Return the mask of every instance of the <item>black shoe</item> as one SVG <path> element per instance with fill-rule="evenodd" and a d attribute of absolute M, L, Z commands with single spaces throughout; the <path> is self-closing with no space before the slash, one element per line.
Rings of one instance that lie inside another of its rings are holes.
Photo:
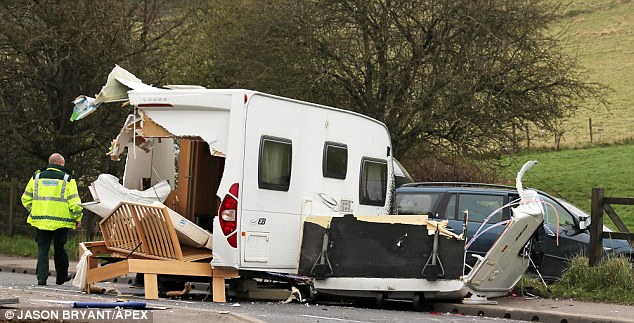
<path fill-rule="evenodd" d="M 64 284 L 64 283 L 69 281 L 73 278 L 71 274 L 67 274 L 67 277 L 65 279 L 61 280 L 58 277 L 55 284 L 60 285 Z"/>
<path fill-rule="evenodd" d="M 38 285 L 42 286 L 46 286 L 47 284 L 47 282 L 45 281 L 38 281 Z"/>
<path fill-rule="evenodd" d="M 141 288 L 145 287 L 144 286 L 143 282 L 140 282 L 136 280 L 135 280 L 129 285 L 132 287 Z"/>
<path fill-rule="evenodd" d="M 140 287 L 140 288 L 144 287 L 144 275 L 142 274 L 137 273 L 135 276 L 135 278 L 131 284 L 132 287 Z"/>

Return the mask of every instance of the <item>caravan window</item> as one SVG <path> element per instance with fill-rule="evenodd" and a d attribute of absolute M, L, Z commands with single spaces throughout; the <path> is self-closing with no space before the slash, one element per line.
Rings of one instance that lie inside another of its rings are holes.
<path fill-rule="evenodd" d="M 383 206 L 385 202 L 387 190 L 387 161 L 378 159 L 363 158 L 361 164 L 360 191 L 360 204 L 369 205 Z"/>
<path fill-rule="evenodd" d="M 324 146 L 323 159 L 323 176 L 326 177 L 340 179 L 345 179 L 347 172 L 347 160 L 348 156 L 347 145 L 339 143 L 330 142 L 326 142 Z"/>
<path fill-rule="evenodd" d="M 292 158 L 292 143 L 290 140 L 276 137 L 263 136 L 261 139 L 259 160 L 258 177 L 259 188 L 266 189 L 284 191 L 288 191 L 290 183 Z"/>

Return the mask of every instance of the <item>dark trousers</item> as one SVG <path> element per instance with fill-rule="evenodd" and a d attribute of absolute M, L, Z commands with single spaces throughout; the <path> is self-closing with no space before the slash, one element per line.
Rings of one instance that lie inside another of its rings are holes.
<path fill-rule="evenodd" d="M 64 247 L 68 239 L 69 229 L 67 228 L 61 228 L 52 231 L 36 229 L 36 239 L 38 246 L 38 258 L 36 270 L 38 282 L 46 282 L 49 271 L 49 261 L 48 257 L 51 241 L 53 241 L 54 253 L 54 261 L 56 273 L 56 283 L 65 282 L 68 275 L 69 260 L 68 255 Z"/>

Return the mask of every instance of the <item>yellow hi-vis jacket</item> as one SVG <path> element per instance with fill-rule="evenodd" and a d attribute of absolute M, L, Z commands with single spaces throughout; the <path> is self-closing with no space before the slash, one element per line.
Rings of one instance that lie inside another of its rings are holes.
<path fill-rule="evenodd" d="M 38 229 L 51 231 L 61 228 L 65 228 L 76 229 L 76 222 L 81 221 L 83 216 L 81 202 L 78 192 L 75 180 L 71 177 L 66 169 L 59 165 L 49 164 L 45 170 L 38 171 L 30 180 L 21 198 L 23 206 L 30 212 L 27 222 Z"/>

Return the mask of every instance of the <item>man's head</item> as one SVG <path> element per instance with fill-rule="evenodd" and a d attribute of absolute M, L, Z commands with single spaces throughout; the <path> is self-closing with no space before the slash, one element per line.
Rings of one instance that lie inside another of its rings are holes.
<path fill-rule="evenodd" d="M 58 165 L 63 166 L 65 165 L 65 161 L 63 156 L 61 154 L 57 153 L 53 153 L 49 158 L 49 164 L 56 164 Z"/>

